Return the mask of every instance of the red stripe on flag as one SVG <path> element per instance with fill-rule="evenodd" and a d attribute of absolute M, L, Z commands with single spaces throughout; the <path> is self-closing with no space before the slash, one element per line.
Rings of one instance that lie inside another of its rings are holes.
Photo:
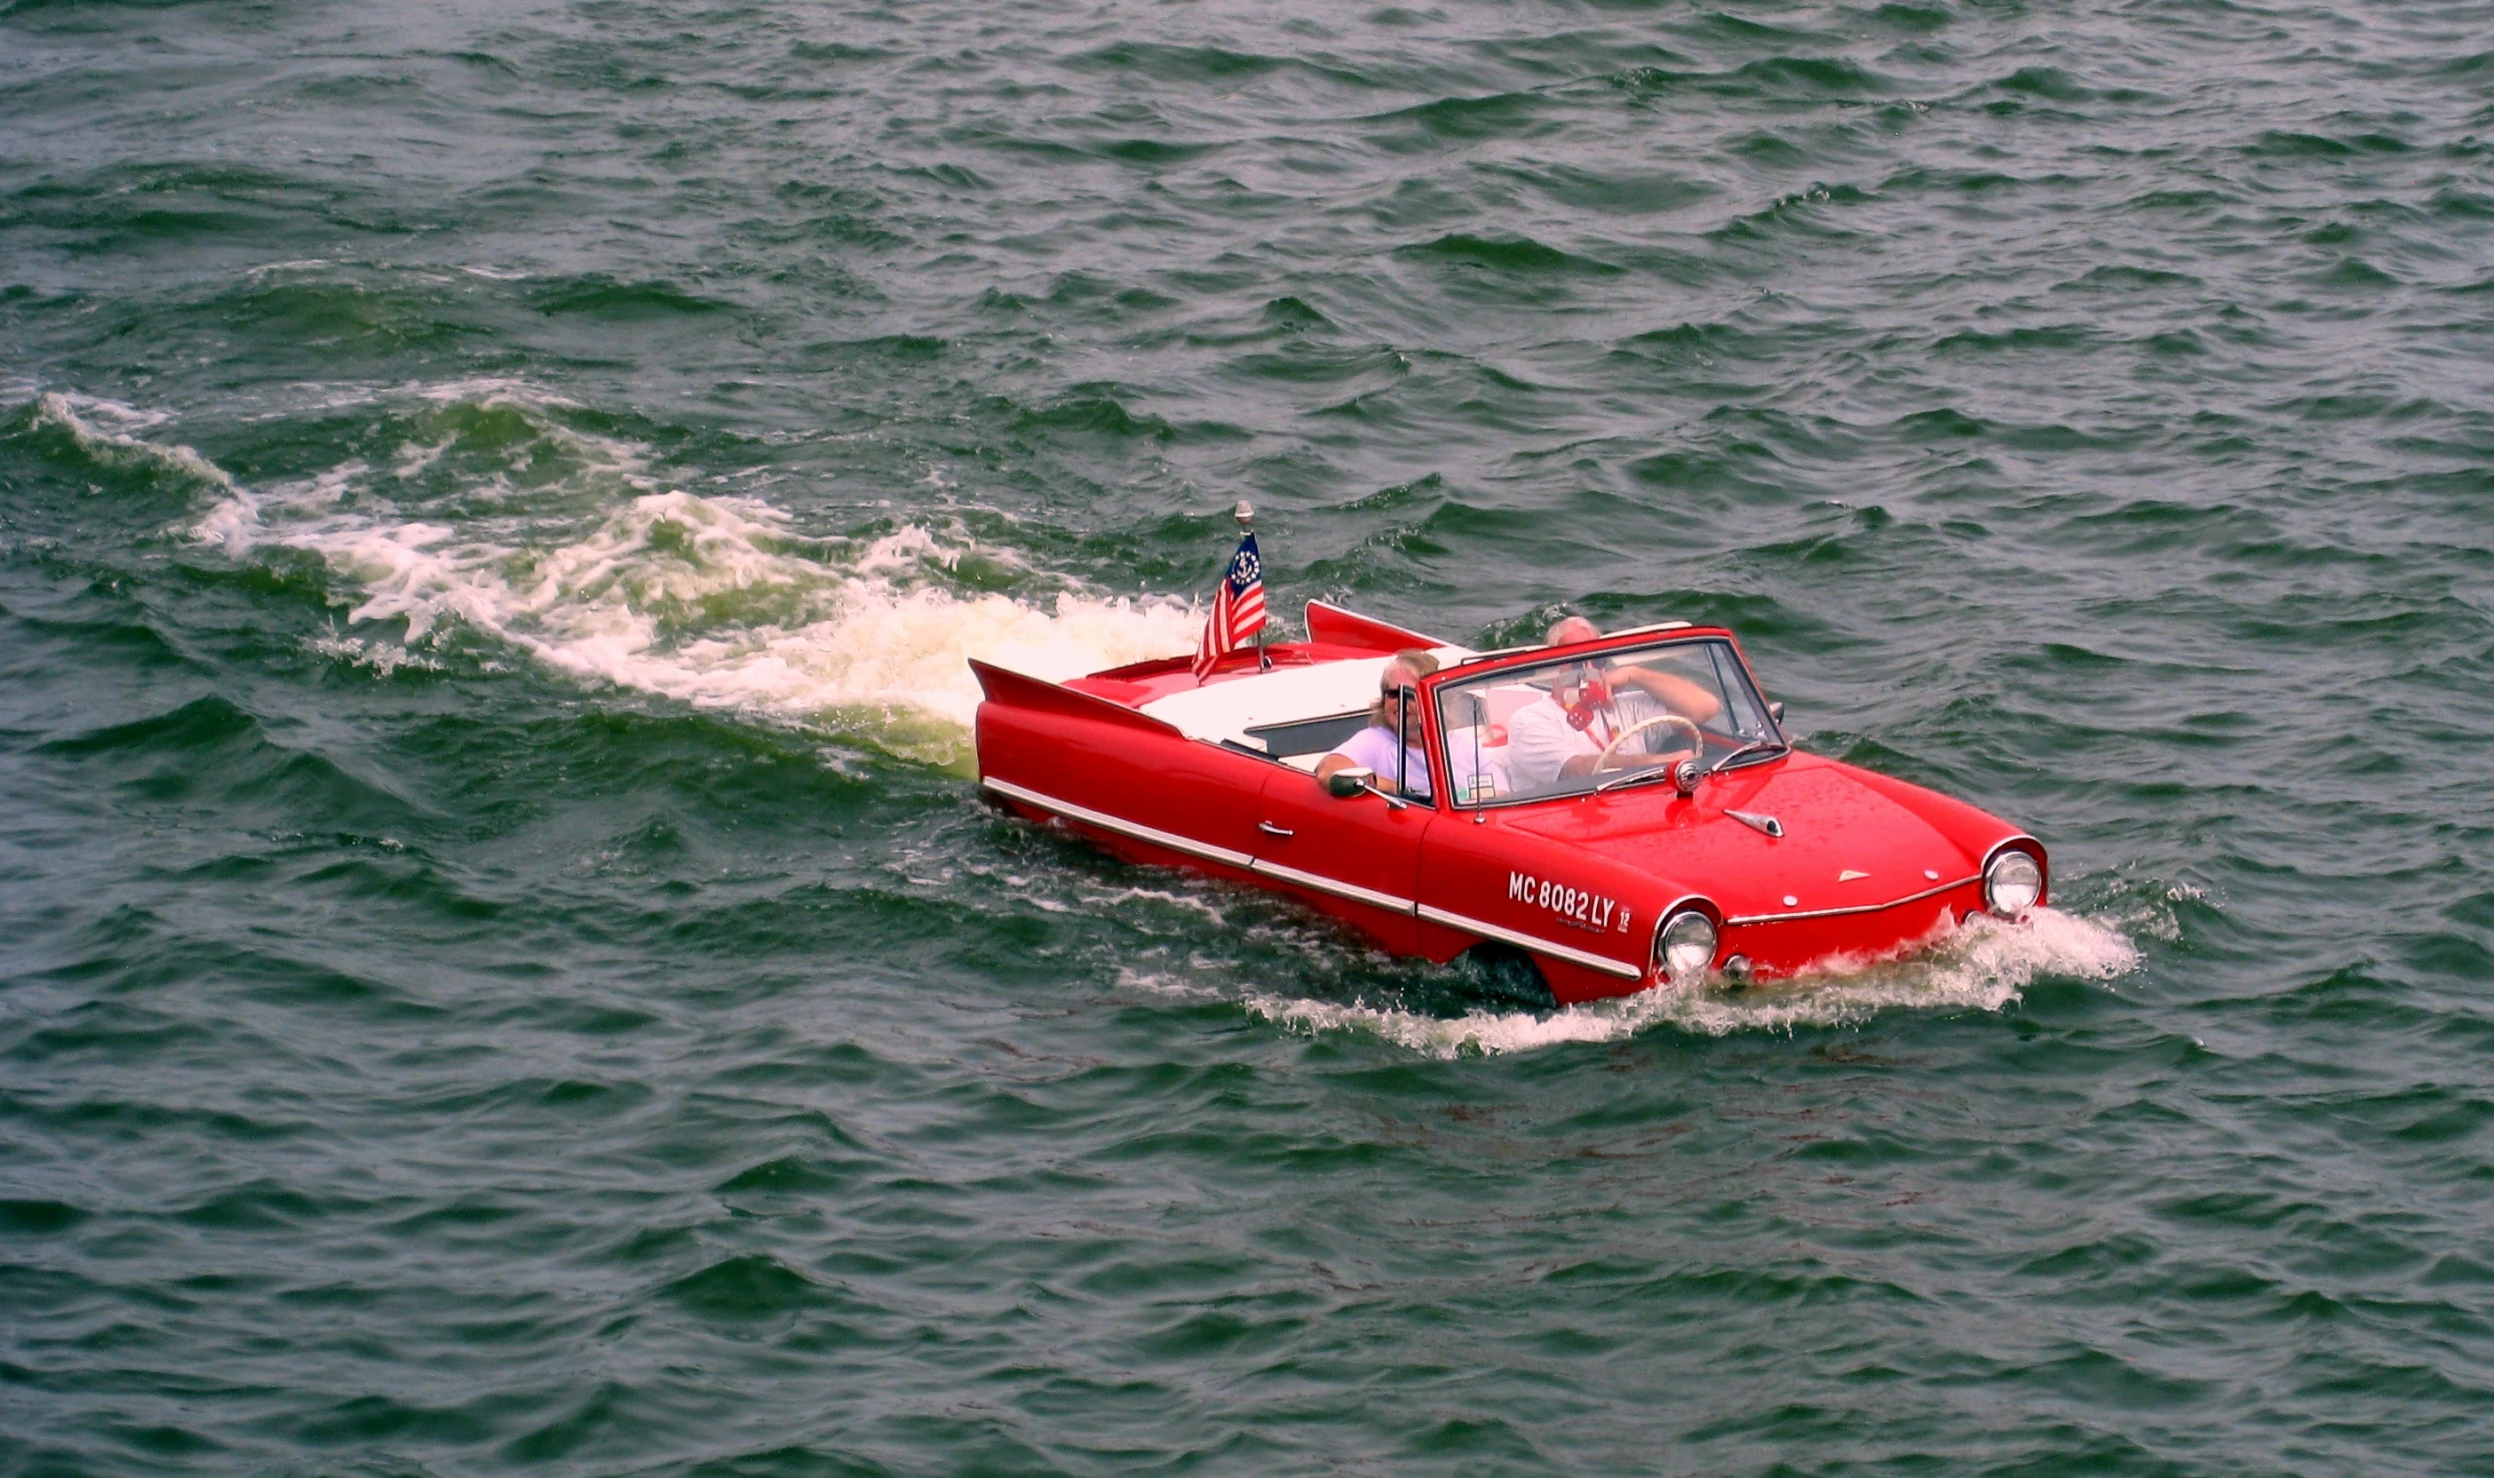
<path fill-rule="evenodd" d="M 1219 581 L 1192 666 L 1194 675 L 1201 683 L 1224 656 L 1246 644 L 1265 623 L 1266 607 L 1260 564 L 1251 559 L 1243 568 L 1255 571 L 1243 587 L 1234 587 L 1232 577 L 1252 550 L 1251 539 L 1243 539 L 1239 550 Z"/>
<path fill-rule="evenodd" d="M 1220 658 L 1233 648 L 1235 641 L 1229 630 L 1229 591 L 1225 580 L 1217 590 L 1212 609 L 1205 624 L 1193 665 L 1193 673 L 1199 682 L 1209 675 Z"/>

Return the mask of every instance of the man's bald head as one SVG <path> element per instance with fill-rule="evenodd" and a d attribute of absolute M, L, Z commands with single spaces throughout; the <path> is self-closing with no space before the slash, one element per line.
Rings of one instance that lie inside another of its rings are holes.
<path fill-rule="evenodd" d="M 1553 624 L 1547 634 L 1547 644 L 1553 646 L 1570 644 L 1592 640 L 1600 637 L 1600 631 L 1592 621 L 1582 616 L 1568 616 Z"/>

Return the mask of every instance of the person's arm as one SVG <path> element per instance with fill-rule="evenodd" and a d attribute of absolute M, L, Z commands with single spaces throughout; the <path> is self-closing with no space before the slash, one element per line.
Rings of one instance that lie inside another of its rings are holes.
<path fill-rule="evenodd" d="M 1720 699 L 1699 684 L 1673 674 L 1642 666 L 1620 666 L 1607 675 L 1614 686 L 1633 688 L 1643 692 L 1668 708 L 1702 725 L 1714 719 L 1721 710 Z"/>
<path fill-rule="evenodd" d="M 1670 702 L 1656 695 L 1641 682 L 1621 684 L 1632 691 L 1616 694 L 1612 716 L 1619 734 L 1672 712 Z M 1648 729 L 1623 750 L 1630 755 L 1666 754 L 1689 747 L 1684 734 L 1676 729 L 1660 727 Z M 1702 689 L 1683 679 L 1639 669 L 1640 677 L 1656 678 L 1691 689 L 1699 697 L 1702 715 L 1692 718 L 1695 723 L 1711 716 L 1721 705 Z M 1601 757 L 1599 751 L 1574 757 L 1562 767 L 1561 774 L 1569 778 L 1582 778 L 1602 773 L 1596 769 Z"/>
<path fill-rule="evenodd" d="M 1358 760 L 1338 750 L 1329 753 L 1320 759 L 1314 773 L 1319 782 L 1327 781 L 1334 774 L 1344 769 L 1358 767 Z"/>

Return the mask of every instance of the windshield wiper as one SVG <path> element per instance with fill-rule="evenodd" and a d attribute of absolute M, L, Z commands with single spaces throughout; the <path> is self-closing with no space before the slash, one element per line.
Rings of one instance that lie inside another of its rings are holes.
<path fill-rule="evenodd" d="M 1662 765 L 1653 768 L 1631 772 L 1600 783 L 1589 794 L 1601 794 L 1631 784 L 1670 778 L 1672 766 Z"/>
<path fill-rule="evenodd" d="M 1735 749 L 1698 773 L 1701 779 L 1722 772 L 1735 761 L 1763 751 L 1790 751 L 1790 744 L 1774 738 L 1761 738 Z M 1647 769 L 1631 772 L 1600 783 L 1587 793 L 1600 794 L 1635 783 L 1672 778 L 1676 764 L 1666 764 Z"/>
<path fill-rule="evenodd" d="M 1775 738 L 1760 738 L 1732 751 L 1713 764 L 1704 773 L 1711 776 L 1728 768 L 1734 761 L 1755 753 L 1768 750 L 1790 751 L 1790 744 Z"/>

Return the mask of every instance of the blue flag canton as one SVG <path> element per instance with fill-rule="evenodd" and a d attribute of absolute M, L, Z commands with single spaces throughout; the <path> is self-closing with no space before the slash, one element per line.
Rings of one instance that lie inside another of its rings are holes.
<path fill-rule="evenodd" d="M 1260 580 L 1261 572 L 1260 558 L 1251 537 L 1242 544 L 1230 563 L 1226 578 L 1234 593 L 1243 594 L 1247 588 Z"/>

